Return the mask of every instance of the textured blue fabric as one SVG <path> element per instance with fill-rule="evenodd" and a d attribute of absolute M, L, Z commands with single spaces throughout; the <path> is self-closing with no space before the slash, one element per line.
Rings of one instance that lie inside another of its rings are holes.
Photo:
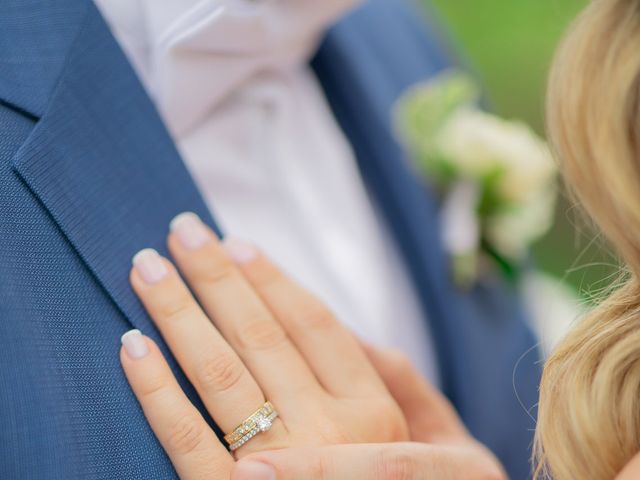
<path fill-rule="evenodd" d="M 155 110 L 93 4 L 85 0 L 1 0 L 0 15 L 0 479 L 94 479 L 175 478 L 175 472 L 148 427 L 119 367 L 118 336 L 134 326 L 155 338 L 167 354 L 166 347 L 126 282 L 132 254 L 148 245 L 163 252 L 168 221 L 180 211 L 193 210 L 216 227 Z M 518 359 L 535 345 L 514 291 L 492 279 L 471 292 L 464 294 L 453 287 L 438 237 L 436 205 L 427 188 L 411 174 L 403 154 L 391 135 L 389 108 L 404 89 L 446 67 L 449 60 L 413 13 L 395 0 L 373 0 L 332 30 L 313 64 L 338 119 L 357 153 L 359 164 L 373 198 L 384 213 L 406 259 L 434 333 L 445 391 L 460 411 L 470 430 L 499 454 L 514 479 L 527 478 L 532 422 L 517 399 L 527 408 L 534 406 L 539 374 L 535 349 L 516 366 Z M 173 360 L 169 359 L 181 383 L 200 409 L 201 405 Z"/>

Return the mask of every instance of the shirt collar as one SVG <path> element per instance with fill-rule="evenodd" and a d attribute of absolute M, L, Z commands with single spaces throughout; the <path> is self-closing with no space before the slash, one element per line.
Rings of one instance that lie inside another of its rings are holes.
<path fill-rule="evenodd" d="M 361 0 L 164 0 L 161 4 L 156 0 L 95 0 L 128 56 L 172 133 L 178 136 L 194 127 L 221 102 L 261 71 L 295 68 L 306 63 L 315 51 L 320 37 L 327 28 Z"/>

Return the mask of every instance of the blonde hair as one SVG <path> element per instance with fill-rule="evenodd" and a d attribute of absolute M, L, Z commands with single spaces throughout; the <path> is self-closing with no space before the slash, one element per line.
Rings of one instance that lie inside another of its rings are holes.
<path fill-rule="evenodd" d="M 612 480 L 640 449 L 640 8 L 640 0 L 593 0 L 574 24 L 558 53 L 552 70 L 548 100 L 548 125 L 550 138 L 559 159 L 567 184 L 613 245 L 628 269 L 625 281 L 617 290 L 586 316 L 562 342 L 546 363 L 540 391 L 539 416 L 536 437 L 536 479 L 551 478 L 555 480 Z"/>

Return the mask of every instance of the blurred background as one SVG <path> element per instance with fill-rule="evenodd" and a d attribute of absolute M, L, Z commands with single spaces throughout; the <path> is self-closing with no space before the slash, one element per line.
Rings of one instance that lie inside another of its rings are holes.
<path fill-rule="evenodd" d="M 555 49 L 569 23 L 589 0 L 423 0 L 427 9 L 447 26 L 463 62 L 479 77 L 493 111 L 505 118 L 522 120 L 531 125 L 539 134 L 544 134 L 544 95 L 547 73 Z M 537 264 L 541 269 L 565 281 L 587 301 L 610 284 L 616 272 L 615 261 L 594 232 L 564 193 L 558 207 L 555 225 L 551 232 L 537 244 L 534 251 Z"/>

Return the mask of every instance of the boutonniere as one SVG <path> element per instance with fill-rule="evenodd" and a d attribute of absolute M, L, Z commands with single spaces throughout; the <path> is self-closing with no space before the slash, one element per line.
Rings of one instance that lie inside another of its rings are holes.
<path fill-rule="evenodd" d="M 448 72 L 428 82 L 414 87 L 399 99 L 396 110 L 396 129 L 419 171 L 436 189 L 441 198 L 443 243 L 452 260 L 452 269 L 457 285 L 471 287 L 484 267 L 492 264 L 498 267 L 511 279 L 516 279 L 527 258 L 531 244 L 544 235 L 552 225 L 557 193 L 557 169 L 546 143 L 524 123 L 505 120 L 480 110 L 480 91 L 472 79 L 462 73 Z"/>

